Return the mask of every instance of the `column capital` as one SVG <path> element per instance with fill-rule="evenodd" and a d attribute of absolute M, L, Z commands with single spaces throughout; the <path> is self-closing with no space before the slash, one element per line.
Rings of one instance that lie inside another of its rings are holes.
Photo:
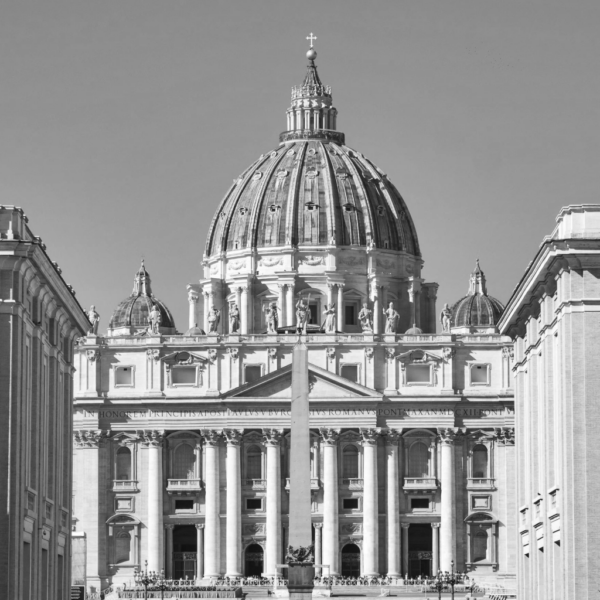
<path fill-rule="evenodd" d="M 172 524 L 166 524 L 165 523 L 164 528 L 168 530 L 172 530 L 174 529 L 174 525 Z"/>
<path fill-rule="evenodd" d="M 224 429 L 223 432 L 228 446 L 240 446 L 243 435 L 243 430 L 235 429 Z"/>
<path fill-rule="evenodd" d="M 204 429 L 200 432 L 205 444 L 208 446 L 218 446 L 222 438 L 221 432 L 216 430 L 208 429 Z"/>
<path fill-rule="evenodd" d="M 199 299 L 199 295 L 198 292 L 194 291 L 189 291 L 188 294 L 188 301 L 190 304 L 194 303 L 198 303 Z"/>
<path fill-rule="evenodd" d="M 162 447 L 164 442 L 164 430 L 145 430 L 137 432 L 142 441 L 142 444 L 147 447 Z"/>
<path fill-rule="evenodd" d="M 386 445 L 391 445 L 396 446 L 401 439 L 402 429 L 398 430 L 391 429 L 383 430 L 383 434 L 385 441 Z"/>
<path fill-rule="evenodd" d="M 452 445 L 457 438 L 461 433 L 458 428 L 438 428 L 438 438 L 440 442 L 444 445 Z"/>
<path fill-rule="evenodd" d="M 205 526 L 203 523 L 196 523 L 195 526 L 197 530 L 203 530 Z"/>
<path fill-rule="evenodd" d="M 402 529 L 407 529 L 409 528 L 411 524 L 410 523 L 402 522 L 400 525 Z"/>
<path fill-rule="evenodd" d="M 514 428 L 510 427 L 497 428 L 495 433 L 496 433 L 499 445 L 509 445 L 511 446 L 515 444 L 514 433 Z"/>
<path fill-rule="evenodd" d="M 323 527 L 323 523 L 319 522 L 320 523 L 313 523 L 313 527 L 316 529 L 322 529 Z"/>
<path fill-rule="evenodd" d="M 319 431 L 323 442 L 326 445 L 336 445 L 339 438 L 340 430 L 331 428 L 325 428 L 321 427 Z"/>
<path fill-rule="evenodd" d="M 108 437 L 108 431 L 99 429 L 97 430 L 73 430 L 73 437 L 75 448 L 98 448 Z"/>
<path fill-rule="evenodd" d="M 362 437 L 362 444 L 372 445 L 376 445 L 379 438 L 381 434 L 381 428 L 360 428 L 359 432 Z"/>
<path fill-rule="evenodd" d="M 437 522 L 433 522 L 432 524 L 431 522 L 431 527 L 434 528 L 440 528 L 441 524 L 442 523 Z"/>
<path fill-rule="evenodd" d="M 263 443 L 268 446 L 279 446 L 283 436 L 283 430 L 278 429 L 266 428 L 262 428 L 263 439 Z"/>

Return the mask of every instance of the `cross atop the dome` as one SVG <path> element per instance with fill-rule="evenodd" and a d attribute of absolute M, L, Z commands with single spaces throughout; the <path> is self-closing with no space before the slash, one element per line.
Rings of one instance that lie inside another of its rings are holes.
<path fill-rule="evenodd" d="M 317 39 L 317 37 L 313 35 L 312 31 L 309 36 L 306 37 L 306 39 L 310 41 L 310 48 L 313 48 L 313 41 Z"/>

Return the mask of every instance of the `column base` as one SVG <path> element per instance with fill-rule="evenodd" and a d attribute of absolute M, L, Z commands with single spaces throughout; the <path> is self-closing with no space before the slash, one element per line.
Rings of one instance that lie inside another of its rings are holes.
<path fill-rule="evenodd" d="M 361 574 L 361 577 L 380 577 L 380 574 L 376 572 L 366 572 Z"/>
<path fill-rule="evenodd" d="M 240 572 L 235 572 L 233 573 L 227 573 L 223 576 L 226 577 L 233 578 L 237 578 L 244 577 L 244 575 Z"/>

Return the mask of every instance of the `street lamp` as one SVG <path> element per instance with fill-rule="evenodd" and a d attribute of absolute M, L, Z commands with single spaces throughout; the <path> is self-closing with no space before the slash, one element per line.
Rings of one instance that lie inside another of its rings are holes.
<path fill-rule="evenodd" d="M 148 600 L 148 587 L 152 586 L 161 591 L 161 600 L 164 598 L 164 591 L 168 589 L 168 585 L 164 577 L 164 569 L 159 573 L 155 571 L 148 571 L 148 562 L 146 559 L 145 563 L 145 567 L 143 571 L 136 568 L 134 571 L 134 580 L 136 584 L 144 587 L 144 599 Z"/>
<path fill-rule="evenodd" d="M 429 585 L 434 588 L 434 590 L 438 592 L 438 600 L 441 600 L 441 595 L 442 591 L 450 587 L 452 600 L 454 600 L 454 596 L 455 592 L 454 588 L 457 583 L 462 583 L 469 579 L 466 573 L 454 572 L 454 561 L 451 561 L 451 572 L 445 571 L 446 572 L 438 571 L 437 576 L 429 581 Z"/>

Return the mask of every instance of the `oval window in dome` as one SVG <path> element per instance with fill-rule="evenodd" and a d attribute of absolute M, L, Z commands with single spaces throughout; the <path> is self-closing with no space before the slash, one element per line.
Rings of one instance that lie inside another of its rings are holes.
<path fill-rule="evenodd" d="M 309 179 L 313 179 L 317 177 L 319 173 L 319 171 L 313 169 L 306 171 L 305 177 Z"/>
<path fill-rule="evenodd" d="M 258 171 L 257 171 L 253 174 L 252 179 L 253 181 L 257 181 L 261 179 L 262 177 L 262 172 Z"/>

